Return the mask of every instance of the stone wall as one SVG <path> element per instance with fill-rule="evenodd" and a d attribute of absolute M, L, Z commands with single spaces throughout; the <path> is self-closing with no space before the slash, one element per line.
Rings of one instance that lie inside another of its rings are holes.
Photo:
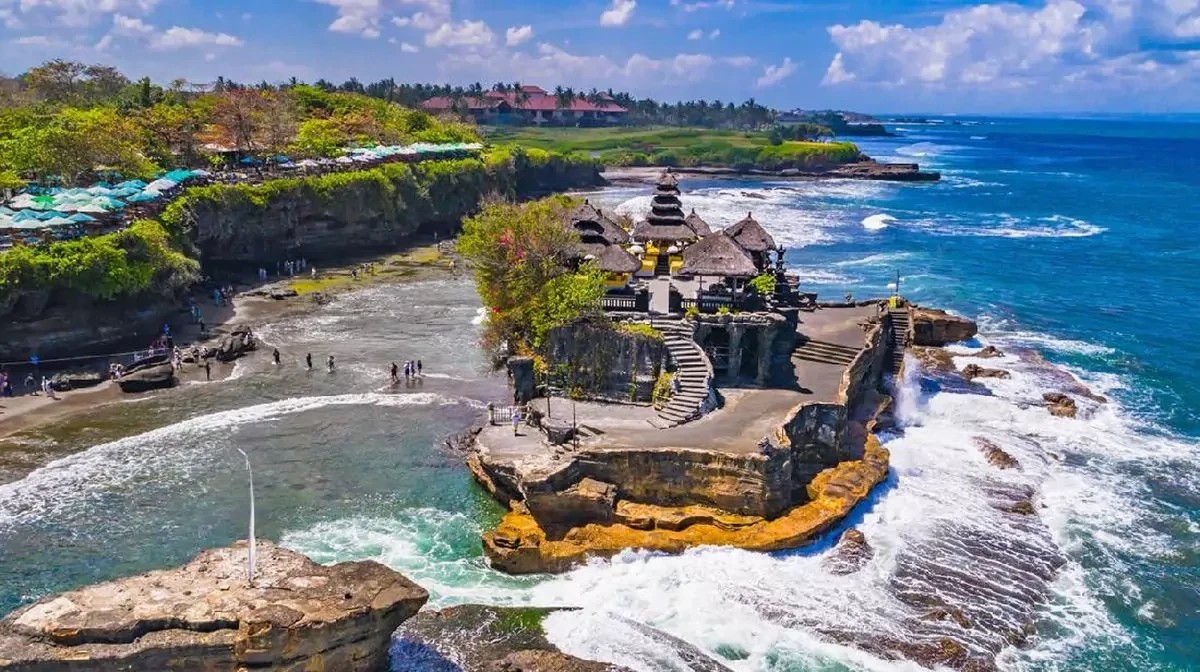
<path fill-rule="evenodd" d="M 725 377 L 760 386 L 775 383 L 780 373 L 787 370 L 791 352 L 795 345 L 795 323 L 784 316 L 775 313 L 753 312 L 746 313 L 718 315 L 701 315 L 695 318 L 696 324 L 694 339 L 702 348 L 711 341 L 714 332 L 723 330 L 722 340 L 728 342 L 729 360 Z"/>
<path fill-rule="evenodd" d="M 553 383 L 568 391 L 581 394 L 585 397 L 626 401 L 649 402 L 655 382 L 667 362 L 667 349 L 662 340 L 641 334 L 624 332 L 609 326 L 583 322 L 551 329 L 542 348 Z"/>

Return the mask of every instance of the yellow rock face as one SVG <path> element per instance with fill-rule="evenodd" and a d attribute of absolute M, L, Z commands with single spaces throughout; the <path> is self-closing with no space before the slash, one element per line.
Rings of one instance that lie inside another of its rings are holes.
<path fill-rule="evenodd" d="M 559 539 L 550 539 L 529 513 L 519 506 L 505 516 L 495 531 L 483 535 L 484 549 L 495 568 L 514 574 L 563 571 L 592 557 L 610 557 L 625 549 L 642 549 L 672 553 L 703 545 L 725 545 L 757 551 L 772 551 L 804 545 L 837 524 L 886 477 L 890 455 L 874 435 L 867 435 L 863 459 L 843 462 L 820 473 L 808 486 L 809 502 L 792 508 L 774 520 L 735 515 L 704 506 L 666 507 L 619 502 L 615 525 L 591 524 L 570 529 Z"/>

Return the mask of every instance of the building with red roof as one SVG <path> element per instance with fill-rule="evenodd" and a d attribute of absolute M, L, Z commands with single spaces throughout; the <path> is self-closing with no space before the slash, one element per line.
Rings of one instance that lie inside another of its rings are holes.
<path fill-rule="evenodd" d="M 424 109 L 433 113 L 458 111 L 471 114 L 477 123 L 495 125 L 516 123 L 570 125 L 603 125 L 620 123 L 628 111 L 606 95 L 592 102 L 581 96 L 576 96 L 565 107 L 556 95 L 534 85 L 524 85 L 517 91 L 490 91 L 480 96 L 466 96 L 459 98 L 444 96 L 434 97 L 421 104 Z"/>

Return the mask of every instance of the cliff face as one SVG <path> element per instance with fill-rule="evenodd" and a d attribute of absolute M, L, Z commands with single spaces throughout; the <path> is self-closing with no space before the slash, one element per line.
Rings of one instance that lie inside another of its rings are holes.
<path fill-rule="evenodd" d="M 86 587 L 36 602 L 0 620 L 0 670 L 7 672 L 87 672 L 116 669 L 222 671 L 251 668 L 264 671 L 303 670 L 344 670 L 350 672 L 373 672 L 386 662 L 388 641 L 395 627 L 415 614 L 427 600 L 427 592 L 392 570 L 370 560 L 322 567 L 301 555 L 266 542 L 258 542 L 258 575 L 253 587 L 246 583 L 247 547 L 243 544 L 203 552 L 187 565 Z"/>
<path fill-rule="evenodd" d="M 599 327 L 586 323 L 555 327 L 549 331 L 544 347 L 551 374 L 558 384 L 568 389 L 576 388 L 587 396 L 636 401 L 650 401 L 654 384 L 666 361 L 667 349 L 662 340 L 639 334 L 626 333 L 609 327 Z"/>

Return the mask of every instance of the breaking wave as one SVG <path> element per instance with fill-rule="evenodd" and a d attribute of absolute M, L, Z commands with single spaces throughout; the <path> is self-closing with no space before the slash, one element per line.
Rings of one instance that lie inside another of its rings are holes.
<path fill-rule="evenodd" d="M 867 217 L 862 220 L 862 225 L 864 229 L 871 231 L 876 231 L 888 228 L 890 223 L 896 221 L 895 217 L 885 214 L 875 214 Z"/>

